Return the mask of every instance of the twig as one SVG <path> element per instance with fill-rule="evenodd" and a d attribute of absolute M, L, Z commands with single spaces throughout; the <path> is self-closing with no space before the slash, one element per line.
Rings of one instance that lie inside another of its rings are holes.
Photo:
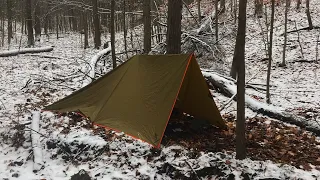
<path fill-rule="evenodd" d="M 220 111 L 224 110 L 226 106 L 227 107 L 229 105 L 236 96 L 238 94 L 235 93 L 223 106 L 218 110 Z"/>
<path fill-rule="evenodd" d="M 198 22 L 197 17 L 196 19 L 190 10 L 188 6 L 185 2 L 186 1 L 182 1 L 184 5 L 189 13 L 193 18 L 194 19 L 198 26 L 200 26 L 200 22 Z"/>
<path fill-rule="evenodd" d="M 194 174 L 196 176 L 197 180 L 201 180 L 200 179 L 196 172 L 192 167 L 188 161 L 186 159 L 185 161 L 186 163 L 190 168 Z"/>

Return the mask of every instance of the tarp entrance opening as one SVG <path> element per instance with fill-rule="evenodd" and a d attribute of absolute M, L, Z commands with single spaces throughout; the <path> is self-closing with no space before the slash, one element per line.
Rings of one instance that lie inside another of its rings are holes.
<path fill-rule="evenodd" d="M 208 87 L 197 62 L 193 54 L 189 55 L 136 55 L 120 66 L 87 86 L 57 102 L 45 108 L 45 110 L 58 111 L 62 112 L 69 111 L 79 111 L 96 124 L 118 131 L 122 131 L 131 136 L 149 143 L 154 146 L 159 147 L 168 122 L 174 107 L 199 119 L 207 120 L 213 125 L 224 128 L 225 124 L 212 98 Z"/>

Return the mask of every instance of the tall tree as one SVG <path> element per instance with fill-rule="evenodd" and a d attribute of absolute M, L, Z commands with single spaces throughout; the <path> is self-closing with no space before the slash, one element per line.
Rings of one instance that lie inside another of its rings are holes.
<path fill-rule="evenodd" d="M 179 54 L 181 51 L 181 28 L 182 8 L 182 0 L 168 0 L 168 7 L 167 32 L 167 54 Z"/>
<path fill-rule="evenodd" d="M 219 19 L 218 16 L 219 18 L 218 10 L 219 12 L 218 6 L 218 2 L 220 1 L 216 0 L 215 1 L 215 32 L 216 42 L 218 42 L 219 33 L 218 28 L 219 30 Z"/>
<path fill-rule="evenodd" d="M 127 33 L 126 18 L 126 0 L 123 0 L 123 25 L 124 29 L 123 33 L 124 37 L 124 45 L 126 57 L 128 59 L 127 44 Z"/>
<path fill-rule="evenodd" d="M 240 0 L 239 3 L 239 13 L 238 28 L 234 56 L 233 61 L 235 62 L 236 60 L 237 70 L 237 111 L 236 132 L 236 158 L 239 159 L 243 159 L 246 157 L 245 132 L 245 51 L 246 17 L 246 12 L 247 0 Z"/>
<path fill-rule="evenodd" d="M 143 3 L 143 8 L 144 26 L 144 53 L 147 54 L 151 51 L 151 1 L 149 0 L 144 0 Z"/>
<path fill-rule="evenodd" d="M 88 48 L 89 47 L 88 38 L 88 33 L 89 35 L 88 30 L 88 17 L 87 13 L 88 14 L 86 9 L 84 9 L 82 17 L 83 30 L 84 36 L 84 49 Z"/>
<path fill-rule="evenodd" d="M 116 68 L 117 67 L 115 51 L 115 23 L 114 25 L 115 21 L 115 0 L 111 0 L 111 15 L 110 26 L 111 42 L 111 48 L 112 56 L 113 68 Z"/>
<path fill-rule="evenodd" d="M 11 42 L 12 36 L 13 33 L 11 32 L 13 31 L 12 28 L 12 0 L 7 0 L 7 13 L 8 29 L 8 44 L 12 43 Z"/>
<path fill-rule="evenodd" d="M 201 22 L 201 18 L 202 20 L 201 15 L 201 2 L 200 1 L 202 0 L 197 0 L 198 13 L 198 17 L 199 25 Z"/>
<path fill-rule="evenodd" d="M 32 13 L 31 15 L 32 11 L 32 5 L 31 0 L 26 0 L 26 21 L 28 36 L 28 47 L 30 47 L 34 45 L 34 39 L 33 28 Z"/>
<path fill-rule="evenodd" d="M 41 28 L 40 13 L 40 2 L 41 2 L 40 0 L 36 0 L 35 5 L 35 9 L 34 13 L 35 23 L 34 27 L 35 33 L 35 39 L 36 41 L 40 41 L 41 32 Z"/>
<path fill-rule="evenodd" d="M 269 58 L 268 59 L 268 65 L 267 78 L 267 82 L 266 99 L 267 103 L 270 103 L 270 84 L 271 68 L 272 56 L 273 38 L 274 22 L 275 6 L 275 0 L 272 0 L 271 20 L 270 29 L 270 33 L 269 40 L 270 38 L 269 45 L 268 54 Z"/>
<path fill-rule="evenodd" d="M 301 4 L 301 0 L 297 0 L 296 10 L 297 9 L 299 9 Z"/>
<path fill-rule="evenodd" d="M 310 12 L 310 0 L 306 0 L 306 11 L 309 27 L 309 29 L 313 29 L 313 25 Z"/>
<path fill-rule="evenodd" d="M 99 48 L 101 45 L 101 40 L 100 23 L 98 9 L 98 0 L 92 0 L 93 8 L 93 16 L 94 32 L 94 44 L 96 49 L 100 49 Z"/>
<path fill-rule="evenodd" d="M 287 26 L 288 16 L 288 12 L 290 0 L 286 0 L 285 11 L 285 20 L 284 24 L 285 22 L 284 38 L 283 53 L 282 61 L 281 66 L 286 66 L 286 60 L 285 62 L 286 57 L 286 53 L 287 41 Z"/>
<path fill-rule="evenodd" d="M 226 4 L 225 0 L 220 0 L 220 9 L 222 13 L 224 13 L 226 8 Z"/>
<path fill-rule="evenodd" d="M 255 0 L 255 15 L 259 18 L 261 18 L 263 14 L 263 0 Z"/>

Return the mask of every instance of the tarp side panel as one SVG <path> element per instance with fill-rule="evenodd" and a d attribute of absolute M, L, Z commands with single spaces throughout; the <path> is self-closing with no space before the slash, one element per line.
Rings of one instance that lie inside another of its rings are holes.
<path fill-rule="evenodd" d="M 127 61 L 117 68 L 85 87 L 62 99 L 51 105 L 47 106 L 44 110 L 50 110 L 63 112 L 68 111 L 76 111 L 80 110 L 84 115 L 88 117 L 92 120 L 95 119 L 96 114 L 100 109 L 103 103 L 107 101 L 112 92 L 134 60 L 134 58 Z"/>
<path fill-rule="evenodd" d="M 120 130 L 128 134 L 155 145 L 159 143 L 163 132 L 165 128 L 168 116 L 169 116 L 177 94 L 188 62 L 189 55 L 161 55 L 155 56 L 139 55 L 132 65 L 127 71 L 126 74 L 111 94 L 109 100 L 103 106 L 100 112 L 95 119 L 95 123 L 112 128 Z"/>
<path fill-rule="evenodd" d="M 224 128 L 225 124 L 215 103 L 211 96 L 209 89 L 199 67 L 199 66 L 194 56 L 188 68 L 187 74 L 184 80 L 184 82 L 179 94 L 180 102 L 179 107 L 185 112 L 196 117 L 204 120 L 208 120 L 210 122 L 214 125 Z"/>

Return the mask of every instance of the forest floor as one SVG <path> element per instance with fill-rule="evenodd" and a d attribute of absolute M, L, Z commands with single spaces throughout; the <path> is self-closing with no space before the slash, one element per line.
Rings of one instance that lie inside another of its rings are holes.
<path fill-rule="evenodd" d="M 169 123 L 160 149 L 155 149 L 143 142 L 131 138 L 122 133 L 118 133 L 92 126 L 87 120 L 73 113 L 61 114 L 54 114 L 50 112 L 42 112 L 40 126 L 43 160 L 43 168 L 37 172 L 33 172 L 32 150 L 29 126 L 20 125 L 31 121 L 32 111 L 41 109 L 45 106 L 70 94 L 82 86 L 85 75 L 78 71 L 89 65 L 88 61 L 99 51 L 92 48 L 84 50 L 82 46 L 81 34 L 61 34 L 59 40 L 52 37 L 48 41 L 44 38 L 35 45 L 39 47 L 50 45 L 54 46 L 54 51 L 37 54 L 27 54 L 10 57 L 0 58 L 0 138 L 0 179 L 69 179 L 83 168 L 93 179 L 197 179 L 248 179 L 304 179 L 308 180 L 320 178 L 320 138 L 298 127 L 263 116 L 246 109 L 248 158 L 241 160 L 235 160 L 235 101 L 221 112 L 229 128 L 226 132 L 210 126 L 195 128 L 191 125 L 192 118 L 185 116 Z M 320 83 L 318 79 L 320 75 L 320 64 L 316 62 L 317 30 L 301 31 L 299 35 L 303 49 L 302 56 L 296 33 L 289 34 L 286 68 L 278 67 L 282 56 L 283 32 L 283 8 L 278 6 L 274 43 L 274 56 L 271 80 L 271 98 L 272 104 L 291 113 L 302 116 L 320 126 Z M 253 15 L 253 10 L 249 8 L 246 53 L 246 71 L 251 83 L 265 84 L 267 65 L 262 34 L 258 21 Z M 205 57 L 199 57 L 199 62 L 202 68 L 215 70 L 222 74 L 228 75 L 233 55 L 235 28 L 227 16 L 223 21 L 220 31 L 225 38 L 220 44 L 223 51 L 222 61 L 209 60 Z M 295 29 L 293 21 L 297 21 L 298 28 L 307 26 L 304 9 L 298 10 L 291 9 L 290 16 L 289 30 Z M 311 10 L 315 26 L 320 26 L 320 20 L 316 18 L 320 10 L 320 2 L 312 1 Z M 256 99 L 264 102 L 265 91 L 259 90 L 247 89 L 247 94 Z M 213 90 L 212 93 L 219 108 L 229 99 Z M 117 34 L 117 52 L 123 52 L 122 36 Z M 19 47 L 19 35 L 9 49 L 15 49 Z M 109 58 L 103 71 L 109 71 L 112 65 Z M 135 33 L 141 34 L 141 28 L 137 27 Z M 26 44 L 25 37 L 22 37 L 22 45 Z M 141 36 L 137 36 L 135 40 L 141 42 Z M 121 54 L 118 61 L 126 59 Z M 304 60 L 311 62 L 300 62 Z"/>

